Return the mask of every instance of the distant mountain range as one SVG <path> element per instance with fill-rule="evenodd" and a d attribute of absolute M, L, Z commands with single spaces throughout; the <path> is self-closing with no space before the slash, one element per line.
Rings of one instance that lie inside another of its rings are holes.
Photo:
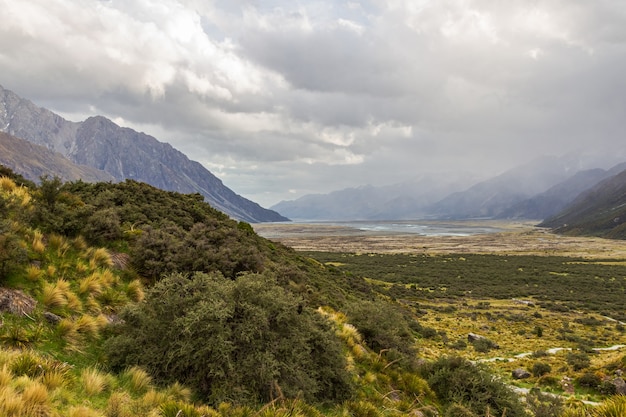
<path fill-rule="evenodd" d="M 603 180 L 581 194 L 570 204 L 557 214 L 546 219 L 539 226 L 552 228 L 559 233 L 579 235 L 590 235 L 611 238 L 626 239 L 626 169 L 619 173 Z"/>
<path fill-rule="evenodd" d="M 58 176 L 66 180 L 82 179 L 86 181 L 120 181 L 131 179 L 150 184 L 163 190 L 202 194 L 207 202 L 217 209 L 236 219 L 251 222 L 285 221 L 289 220 L 275 211 L 266 209 L 232 191 L 198 162 L 192 161 L 181 152 L 149 135 L 118 126 L 110 120 L 101 116 L 91 117 L 82 122 L 71 122 L 46 109 L 38 107 L 31 102 L 0 86 L 0 130 L 8 135 L 2 136 L 3 155 L 0 162 L 29 179 L 37 181 L 41 175 Z M 15 139 L 22 139 L 44 148 L 25 144 Z"/>
<path fill-rule="evenodd" d="M 474 218 L 543 220 L 556 214 L 570 203 L 581 193 L 589 189 L 602 180 L 615 175 L 626 168 L 626 162 L 609 169 L 580 169 L 584 165 L 575 154 L 560 157 L 552 156 L 542 157 L 507 171 L 495 177 L 469 185 L 470 178 L 452 180 L 447 180 L 442 176 L 425 177 L 418 181 L 383 187 L 368 186 L 337 191 L 328 194 L 308 195 L 292 201 L 284 201 L 272 207 L 292 219 L 321 220 L 372 220 L 429 219 L 470 219 Z"/>

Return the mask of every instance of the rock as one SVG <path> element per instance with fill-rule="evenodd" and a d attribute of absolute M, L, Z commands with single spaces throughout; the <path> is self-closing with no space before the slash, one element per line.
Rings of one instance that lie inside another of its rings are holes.
<path fill-rule="evenodd" d="M 477 340 L 481 340 L 486 338 L 485 337 L 474 333 L 469 333 L 467 337 L 469 342 L 473 342 Z"/>
<path fill-rule="evenodd" d="M 615 386 L 615 394 L 620 395 L 626 395 L 626 382 L 623 378 L 619 377 L 606 381 L 609 383 L 614 386 Z"/>
<path fill-rule="evenodd" d="M 0 288 L 0 312 L 7 312 L 18 315 L 26 316 L 32 313 L 36 304 L 36 300 L 19 290 L 4 288 Z"/>
<path fill-rule="evenodd" d="M 512 377 L 515 379 L 525 379 L 531 377 L 531 373 L 528 371 L 522 368 L 518 368 L 512 371 Z"/>
<path fill-rule="evenodd" d="M 56 324 L 60 322 L 62 319 L 61 317 L 51 312 L 47 311 L 45 312 L 44 313 L 44 317 L 46 320 L 47 321 L 52 324 Z"/>

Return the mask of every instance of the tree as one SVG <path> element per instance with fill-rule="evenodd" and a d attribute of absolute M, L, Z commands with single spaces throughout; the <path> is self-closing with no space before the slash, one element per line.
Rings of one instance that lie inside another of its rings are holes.
<path fill-rule="evenodd" d="M 307 400 L 334 401 L 345 399 L 351 393 L 351 385 L 340 343 L 327 322 L 315 312 L 302 307 L 302 301 L 277 285 L 269 274 L 242 274 L 235 281 L 217 274 L 196 273 L 190 277 L 174 273 L 159 281 L 147 293 L 145 302 L 127 309 L 122 315 L 124 322 L 119 328 L 119 333 L 108 342 L 109 358 L 114 369 L 122 369 L 128 366 L 139 365 L 146 367 L 157 380 L 163 383 L 181 382 L 193 387 L 206 400 L 214 404 L 224 401 L 243 403 L 258 403 L 283 396 L 291 398 L 301 395 Z"/>

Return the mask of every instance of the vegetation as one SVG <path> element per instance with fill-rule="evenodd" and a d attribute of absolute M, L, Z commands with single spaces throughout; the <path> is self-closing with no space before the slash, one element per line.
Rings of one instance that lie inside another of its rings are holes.
<path fill-rule="evenodd" d="M 610 416 L 624 408 L 611 379 L 626 370 L 626 360 L 620 349 L 599 353 L 592 347 L 626 342 L 623 324 L 603 318 L 602 314 L 623 320 L 624 267 L 568 258 L 509 257 L 457 255 L 433 257 L 300 253 L 257 236 L 248 223 L 236 222 L 205 204 L 200 196 L 165 192 L 131 180 L 117 184 L 63 183 L 55 178 L 42 178 L 39 185 L 28 183 L 8 170 L 0 169 L 0 352 L 0 416 L 284 416 L 391 417 L 403 415 L 440 416 Z M 510 371 L 519 365 L 533 371 L 528 380 L 512 381 Z M 532 388 L 523 403 L 511 387 Z M 584 277 L 594 282 L 595 294 L 582 291 Z M 536 353 L 516 357 L 522 345 Z M 595 408 L 582 404 L 581 399 L 602 403 Z M 496 354 L 515 361 L 491 362 Z M 564 351 L 551 352 L 554 343 L 562 344 Z M 470 342 L 469 332 L 484 335 Z"/>

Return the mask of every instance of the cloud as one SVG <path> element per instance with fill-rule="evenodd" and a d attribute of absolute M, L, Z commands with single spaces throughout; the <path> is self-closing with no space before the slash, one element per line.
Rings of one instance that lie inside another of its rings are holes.
<path fill-rule="evenodd" d="M 0 83 L 19 94 L 68 117 L 80 118 L 99 113 L 154 135 L 203 163 L 236 191 L 267 205 L 308 192 L 326 192 L 342 187 L 401 181 L 422 171 L 461 169 L 493 174 L 541 154 L 560 153 L 575 148 L 615 146 L 623 140 L 623 119 L 626 109 L 624 70 L 626 66 L 626 6 L 619 0 L 578 1 L 550 0 L 544 2 L 477 0 L 373 0 L 354 2 L 315 0 L 305 2 L 236 0 L 21 0 L 0 0 L 0 66 L 3 70 Z"/>

